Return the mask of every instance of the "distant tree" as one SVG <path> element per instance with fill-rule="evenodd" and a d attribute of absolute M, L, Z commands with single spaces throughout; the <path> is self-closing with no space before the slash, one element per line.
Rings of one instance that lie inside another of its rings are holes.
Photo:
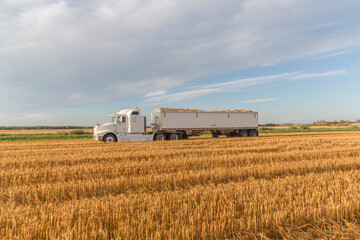
<path fill-rule="evenodd" d="M 324 120 L 319 120 L 321 121 L 317 121 L 317 125 L 320 126 L 325 126 L 331 124 L 329 123 L 328 123 Z"/>
<path fill-rule="evenodd" d="M 289 127 L 290 130 L 294 130 L 299 128 L 295 125 L 295 124 L 291 124 Z"/>
<path fill-rule="evenodd" d="M 271 123 L 267 123 L 269 124 L 265 124 L 262 126 L 270 126 L 268 127 L 275 126 L 279 126 L 279 124 Z"/>
<path fill-rule="evenodd" d="M 310 126 L 308 125 L 302 125 L 300 128 L 303 130 L 310 130 Z"/>

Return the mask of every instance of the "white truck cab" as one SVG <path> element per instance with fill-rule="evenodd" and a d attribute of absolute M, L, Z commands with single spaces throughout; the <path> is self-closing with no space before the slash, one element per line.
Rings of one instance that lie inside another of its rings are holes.
<path fill-rule="evenodd" d="M 116 132 L 121 133 L 141 133 L 145 132 L 146 127 L 145 122 L 145 117 L 141 116 L 141 114 L 140 109 L 125 109 L 127 110 L 122 110 L 117 113 L 118 114 L 111 115 L 112 117 L 112 121 L 116 127 Z"/>
<path fill-rule="evenodd" d="M 94 139 L 107 142 L 134 141 L 145 141 L 148 139 L 149 141 L 153 140 L 153 134 L 145 134 L 146 130 L 146 117 L 141 116 L 141 110 L 137 108 L 135 109 L 128 109 L 122 110 L 115 114 L 111 115 L 111 123 L 104 124 L 95 126 L 93 133 Z"/>

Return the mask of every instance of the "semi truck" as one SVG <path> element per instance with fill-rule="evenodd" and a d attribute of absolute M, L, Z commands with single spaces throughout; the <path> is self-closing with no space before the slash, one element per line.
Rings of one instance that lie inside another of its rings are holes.
<path fill-rule="evenodd" d="M 183 109 L 161 108 L 155 109 L 151 114 L 151 131 L 147 131 L 146 126 L 146 117 L 142 116 L 139 108 L 122 110 L 111 116 L 111 122 L 95 126 L 93 130 L 93 138 L 98 141 L 111 142 L 144 141 L 156 141 L 173 140 L 188 139 L 189 136 L 198 136 L 206 131 L 210 132 L 214 138 L 224 134 L 228 137 L 254 137 L 258 136 L 258 112 L 254 111 L 238 110 L 219 110 L 205 111 L 198 109 Z"/>

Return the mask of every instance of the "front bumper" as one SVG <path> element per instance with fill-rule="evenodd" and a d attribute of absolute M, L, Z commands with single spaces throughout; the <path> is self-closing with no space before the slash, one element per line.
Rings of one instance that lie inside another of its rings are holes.
<path fill-rule="evenodd" d="M 97 132 L 97 127 L 94 127 L 93 134 L 93 139 L 97 141 L 103 141 L 103 136 L 99 136 L 99 132 Z"/>
<path fill-rule="evenodd" d="M 94 134 L 93 137 L 94 140 L 99 141 L 103 141 L 103 136 L 99 136 L 98 134 Z"/>

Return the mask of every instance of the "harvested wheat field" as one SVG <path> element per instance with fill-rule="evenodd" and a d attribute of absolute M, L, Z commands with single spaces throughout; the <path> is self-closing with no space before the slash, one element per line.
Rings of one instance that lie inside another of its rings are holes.
<path fill-rule="evenodd" d="M 0 143 L 0 237 L 4 239 L 198 239 L 309 239 L 317 238 L 334 239 L 349 239 L 360 238 L 360 133 L 356 132 L 341 133 L 264 134 L 257 138 L 221 138 L 199 137 L 188 140 L 157 142 L 105 143 L 88 140 L 13 142 Z"/>

